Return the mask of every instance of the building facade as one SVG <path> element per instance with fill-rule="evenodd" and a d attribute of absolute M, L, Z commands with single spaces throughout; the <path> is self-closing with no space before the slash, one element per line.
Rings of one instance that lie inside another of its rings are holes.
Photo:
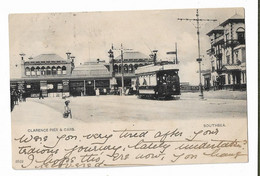
<path fill-rule="evenodd" d="M 244 18 L 237 14 L 235 15 L 221 23 L 221 24 L 212 30 L 208 34 L 210 41 L 210 49 L 206 51 L 210 57 L 211 61 L 211 65 L 210 72 L 203 74 L 204 78 L 204 83 L 205 89 L 211 89 L 209 88 L 220 89 L 242 90 L 246 89 L 246 62 L 245 39 L 245 23 Z"/>
<path fill-rule="evenodd" d="M 71 56 L 71 53 L 67 53 L 67 58 L 65 59 L 56 54 L 42 54 L 33 58 L 24 59 L 24 54 L 21 55 L 21 78 L 17 79 L 11 79 L 11 88 L 21 90 L 26 93 L 26 97 L 39 97 L 40 93 L 45 97 L 81 96 L 95 95 L 98 89 L 99 94 L 109 94 L 112 87 L 117 90 L 122 86 L 122 65 L 121 56 L 116 57 L 115 59 L 110 58 L 110 62 L 108 63 L 99 60 L 91 62 L 86 62 L 75 67 L 74 62 L 75 57 Z M 152 59 L 139 52 L 125 52 L 123 55 L 123 63 L 124 85 L 127 89 L 131 88 L 132 84 L 135 79 L 135 71 L 138 67 L 150 64 L 152 63 Z"/>

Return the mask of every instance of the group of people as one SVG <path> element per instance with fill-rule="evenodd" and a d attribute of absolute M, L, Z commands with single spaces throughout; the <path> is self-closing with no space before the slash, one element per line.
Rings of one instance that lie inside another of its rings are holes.
<path fill-rule="evenodd" d="M 11 99 L 10 104 L 11 102 L 11 111 L 13 110 L 14 106 L 20 104 L 18 103 L 23 101 L 24 103 L 26 100 L 26 92 L 22 90 L 12 89 L 11 89 L 10 93 Z"/>

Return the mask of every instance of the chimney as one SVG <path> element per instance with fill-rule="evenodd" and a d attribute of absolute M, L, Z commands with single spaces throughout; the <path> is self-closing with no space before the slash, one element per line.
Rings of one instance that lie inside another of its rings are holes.
<path fill-rule="evenodd" d="M 67 55 L 67 59 L 71 59 L 70 58 L 71 53 L 69 52 L 67 52 L 66 55 Z"/>

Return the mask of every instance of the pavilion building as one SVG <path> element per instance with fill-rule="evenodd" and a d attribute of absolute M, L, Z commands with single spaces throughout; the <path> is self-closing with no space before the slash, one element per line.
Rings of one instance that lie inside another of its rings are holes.
<path fill-rule="evenodd" d="M 86 62 L 75 67 L 74 62 L 75 57 L 71 56 L 71 53 L 67 53 L 67 58 L 65 59 L 56 54 L 42 54 L 33 58 L 24 59 L 24 55 L 21 55 L 21 78 L 11 79 L 10 84 L 13 89 L 19 89 L 25 91 L 28 97 L 39 97 L 41 91 L 43 96 L 48 97 L 78 96 L 89 95 L 95 95 L 95 91 L 99 88 L 100 94 L 108 94 L 112 86 L 116 89 L 120 88 L 122 86 L 121 81 L 122 71 L 121 56 L 119 56 L 114 59 L 110 59 L 109 63 L 99 60 L 90 62 Z M 125 88 L 130 88 L 135 80 L 135 70 L 139 67 L 153 63 L 150 57 L 138 52 L 125 52 L 123 55 L 124 81 Z"/>

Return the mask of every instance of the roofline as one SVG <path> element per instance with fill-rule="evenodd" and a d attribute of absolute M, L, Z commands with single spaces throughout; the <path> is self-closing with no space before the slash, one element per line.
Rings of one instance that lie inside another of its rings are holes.
<path fill-rule="evenodd" d="M 228 23 L 233 22 L 243 22 L 246 20 L 243 18 L 239 18 L 241 19 L 228 19 L 221 23 L 219 26 L 224 26 Z"/>
<path fill-rule="evenodd" d="M 216 31 L 216 32 L 219 31 L 224 31 L 224 29 L 214 29 L 210 31 L 205 35 L 211 36 L 210 35 Z"/>
<path fill-rule="evenodd" d="M 78 76 L 72 76 L 56 77 L 52 77 L 44 78 L 42 77 L 38 78 L 40 77 L 34 78 L 12 78 L 11 77 L 10 82 L 27 81 L 43 81 L 54 80 L 52 81 L 57 80 L 72 80 L 83 79 L 81 80 L 88 79 L 100 79 L 104 78 L 105 79 L 112 78 L 112 76 L 110 75 L 93 76 L 80 76 L 76 75 Z"/>

